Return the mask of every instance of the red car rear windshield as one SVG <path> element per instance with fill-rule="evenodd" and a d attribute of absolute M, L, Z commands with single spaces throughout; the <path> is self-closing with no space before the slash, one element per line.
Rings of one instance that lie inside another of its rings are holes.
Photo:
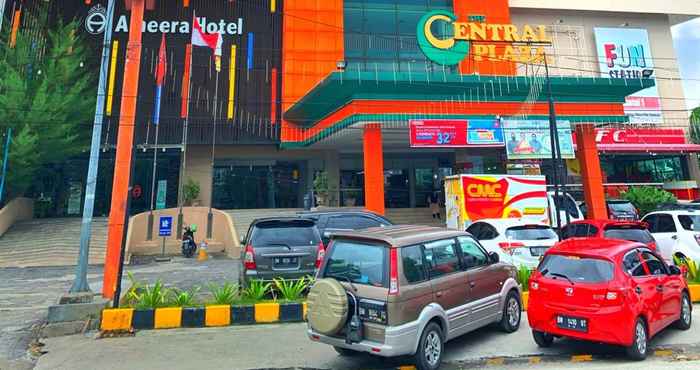
<path fill-rule="evenodd" d="M 610 239 L 618 239 L 638 242 L 646 244 L 653 242 L 654 240 L 651 234 L 647 230 L 640 226 L 619 226 L 613 225 L 606 228 L 604 232 L 604 237 Z"/>
<path fill-rule="evenodd" d="M 600 283 L 607 282 L 613 279 L 614 273 L 614 266 L 612 262 L 600 259 L 552 254 L 548 254 L 544 259 L 539 266 L 538 270 L 544 277 L 567 280 L 573 283 Z"/>

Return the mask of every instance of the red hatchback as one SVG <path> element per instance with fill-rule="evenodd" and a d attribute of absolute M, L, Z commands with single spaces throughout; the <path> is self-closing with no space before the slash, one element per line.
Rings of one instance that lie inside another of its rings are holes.
<path fill-rule="evenodd" d="M 671 324 L 684 331 L 691 327 L 691 304 L 687 284 L 678 267 L 669 265 L 643 244 L 625 241 L 593 238 L 575 238 L 561 242 L 547 251 L 542 261 L 530 279 L 528 318 L 535 342 L 541 347 L 551 346 L 556 336 L 625 346 L 630 359 L 642 360 L 647 356 L 649 339 Z"/>
<path fill-rule="evenodd" d="M 561 236 L 563 240 L 576 237 L 578 238 L 585 237 L 594 238 L 617 239 L 639 242 L 645 244 L 654 252 L 656 252 L 657 246 L 656 241 L 648 229 L 648 225 L 642 222 L 634 221 L 598 220 L 584 220 L 572 222 L 563 228 Z"/>

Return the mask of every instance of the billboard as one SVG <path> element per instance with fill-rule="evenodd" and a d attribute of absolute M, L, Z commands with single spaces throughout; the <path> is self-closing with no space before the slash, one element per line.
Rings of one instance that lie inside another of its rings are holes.
<path fill-rule="evenodd" d="M 606 78 L 647 79 L 654 79 L 655 70 L 647 31 L 643 29 L 619 28 L 594 28 L 600 73 Z M 630 123 L 662 123 L 661 105 L 657 86 L 653 86 L 628 96 L 624 107 L 626 115 L 630 118 Z"/>
<path fill-rule="evenodd" d="M 504 140 L 503 132 L 500 120 L 492 119 L 478 119 L 470 120 L 448 119 L 432 119 L 428 120 L 409 120 L 410 136 L 410 147 L 441 148 L 497 146 L 504 146 Z"/>
<path fill-rule="evenodd" d="M 512 160 L 523 159 L 552 159 L 552 148 L 549 129 L 549 121 L 545 120 L 503 120 L 503 128 L 506 138 L 506 148 L 508 159 Z M 563 159 L 571 159 L 575 158 L 571 126 L 569 121 L 557 121 L 558 128 L 559 144 L 560 152 Z"/>

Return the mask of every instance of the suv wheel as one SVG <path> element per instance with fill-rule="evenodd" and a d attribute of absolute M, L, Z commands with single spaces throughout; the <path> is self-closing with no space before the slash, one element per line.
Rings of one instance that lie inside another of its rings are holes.
<path fill-rule="evenodd" d="M 532 333 L 533 338 L 537 345 L 541 348 L 549 348 L 553 344 L 554 338 L 552 334 L 547 333 L 539 331 L 533 330 Z"/>
<path fill-rule="evenodd" d="M 334 346 L 333 347 L 333 348 L 340 356 L 345 357 L 350 357 L 357 356 L 361 353 L 356 351 L 340 347 Z"/>
<path fill-rule="evenodd" d="M 424 329 L 419 342 L 418 349 L 415 355 L 416 363 L 417 370 L 436 370 L 440 367 L 442 356 L 444 350 L 443 335 L 440 326 L 433 322 L 431 322 Z"/>
<path fill-rule="evenodd" d="M 507 296 L 504 305 L 502 317 L 500 322 L 500 326 L 503 331 L 507 333 L 511 333 L 517 331 L 520 325 L 522 309 L 520 301 L 518 294 L 514 291 L 510 291 Z"/>
<path fill-rule="evenodd" d="M 682 296 L 681 303 L 681 307 L 680 316 L 679 320 L 674 323 L 675 327 L 680 330 L 687 330 L 691 328 L 692 320 L 692 310 L 690 300 L 688 293 L 684 292 Z"/>
<path fill-rule="evenodd" d="M 645 359 L 647 355 L 648 349 L 648 341 L 647 330 L 646 326 L 644 322 L 640 317 L 636 321 L 634 328 L 634 335 L 632 344 L 626 349 L 627 355 L 630 359 L 640 361 Z"/>

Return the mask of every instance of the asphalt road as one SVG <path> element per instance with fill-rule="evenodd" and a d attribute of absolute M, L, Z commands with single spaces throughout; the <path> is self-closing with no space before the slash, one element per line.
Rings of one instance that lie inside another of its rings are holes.
<path fill-rule="evenodd" d="M 0 268 L 0 370 L 5 370 L 11 366 L 18 369 L 32 368 L 34 360 L 27 355 L 27 345 L 34 338 L 33 329 L 42 324 L 46 317 L 48 306 L 57 303 L 59 297 L 70 289 L 74 278 L 74 267 L 43 267 L 39 268 Z M 212 259 L 202 262 L 193 259 L 175 258 L 172 262 L 126 266 L 124 271 L 131 271 L 138 280 L 150 283 L 160 279 L 166 284 L 186 289 L 194 285 L 205 285 L 209 282 L 237 281 L 240 262 L 229 259 Z M 91 289 L 96 292 L 101 292 L 102 266 L 89 266 L 88 279 Z M 125 277 L 122 286 L 129 287 L 128 282 Z"/>
<path fill-rule="evenodd" d="M 411 364 L 410 359 L 385 360 L 365 355 L 349 358 L 341 358 L 328 346 L 309 341 L 305 334 L 305 324 L 286 324 L 216 328 L 140 331 L 134 337 L 95 339 L 94 334 L 47 339 L 44 349 L 49 352 L 39 359 L 36 369 L 90 369 L 101 370 L 130 368 L 149 369 L 277 369 L 293 368 L 350 370 L 388 369 Z M 636 370 L 668 368 L 671 362 L 676 369 L 700 369 L 700 324 L 685 332 L 668 329 L 652 341 L 652 347 L 660 351 L 645 363 L 628 363 L 621 348 L 563 340 L 559 340 L 551 349 L 541 350 L 534 344 L 525 320 L 519 331 L 508 335 L 486 327 L 447 344 L 444 369 L 481 368 L 523 368 L 531 365 L 530 361 L 540 361 L 539 367 L 556 369 L 561 368 L 612 369 Z M 700 323 L 700 306 L 696 306 L 694 321 Z"/>

